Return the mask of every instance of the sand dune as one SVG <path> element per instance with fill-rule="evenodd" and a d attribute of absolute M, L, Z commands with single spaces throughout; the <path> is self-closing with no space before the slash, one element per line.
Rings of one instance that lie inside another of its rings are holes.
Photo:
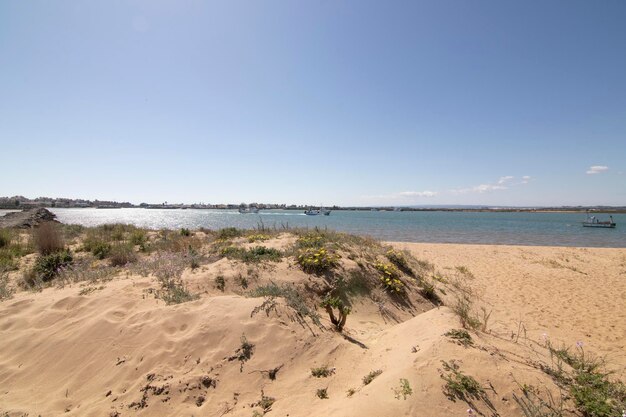
<path fill-rule="evenodd" d="M 531 363 L 550 360 L 540 343 L 543 332 L 555 341 L 572 344 L 581 339 L 589 350 L 607 356 L 613 369 L 624 370 L 626 273 L 625 250 L 417 244 L 395 244 L 412 252 L 420 259 L 434 262 L 436 273 L 447 278 L 436 284 L 446 302 L 454 296 L 449 281 L 459 272 L 455 267 L 466 266 L 465 279 L 476 292 L 476 307 L 485 306 L 493 310 L 486 333 L 472 332 L 474 346 L 464 347 L 444 334 L 460 327 L 459 318 L 449 307 L 429 304 L 415 292 L 410 294 L 411 307 L 394 304 L 393 300 L 381 301 L 385 294 L 355 296 L 344 334 L 335 331 L 321 309 L 321 327 L 301 318 L 280 299 L 268 310 L 258 309 L 265 299 L 246 297 L 232 281 L 250 266 L 224 259 L 185 272 L 182 279 L 201 298 L 181 304 L 167 305 L 153 295 L 157 284 L 153 276 L 123 275 L 94 287 L 80 283 L 34 292 L 20 291 L 0 305 L 0 411 L 9 415 L 128 416 L 261 416 L 466 416 L 468 407 L 485 416 L 524 416 L 513 397 L 525 383 L 558 393 L 552 379 Z M 249 283 L 252 287 L 269 281 L 314 287 L 325 279 L 304 274 L 288 260 L 260 266 Z M 452 374 L 446 363 L 473 377 L 484 390 L 481 396 L 463 399 L 446 396 L 444 377 Z M 313 376 L 310 369 L 327 366 L 331 373 L 325 379 Z M 215 275 L 224 274 L 227 284 L 223 292 L 214 288 Z M 362 378 L 375 370 L 383 371 L 366 386 Z M 568 404 L 562 415 L 576 415 Z M 346 271 L 359 261 L 345 260 Z M 267 244 L 282 248 L 281 238 Z M 242 349 L 242 342 L 248 342 L 248 358 Z M 412 392 L 401 391 L 404 379 Z M 318 396 L 323 388 L 328 398 Z M 518 328 L 526 331 L 517 337 Z"/>

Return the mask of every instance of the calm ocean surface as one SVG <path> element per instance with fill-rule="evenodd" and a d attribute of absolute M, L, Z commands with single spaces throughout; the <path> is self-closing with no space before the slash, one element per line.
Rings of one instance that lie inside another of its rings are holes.
<path fill-rule="evenodd" d="M 333 211 L 330 216 L 306 216 L 301 211 L 281 210 L 265 210 L 258 214 L 240 214 L 235 210 L 170 210 L 133 208 L 129 209 L 51 209 L 62 223 L 91 226 L 109 223 L 128 223 L 147 228 L 200 228 L 218 229 L 226 227 L 253 228 L 261 224 L 270 227 L 321 227 L 363 235 L 368 235 L 382 240 L 415 242 L 492 244 L 605 247 L 626 247 L 626 214 L 614 214 L 613 219 L 618 224 L 616 229 L 598 229 L 581 227 L 586 215 L 577 213 L 514 213 L 492 212 L 397 212 L 375 211 Z M 600 214 L 600 220 L 608 220 L 608 215 Z"/>

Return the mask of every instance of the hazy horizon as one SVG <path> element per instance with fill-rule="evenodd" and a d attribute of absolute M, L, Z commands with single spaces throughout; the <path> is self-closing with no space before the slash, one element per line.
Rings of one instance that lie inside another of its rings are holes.
<path fill-rule="evenodd" d="M 0 176 L 0 195 L 42 196 L 156 203 L 160 202 L 211 203 L 265 202 L 357 206 L 475 205 L 480 206 L 626 206 L 626 3 L 617 0 L 598 3 L 565 0 L 550 2 L 440 1 L 379 3 L 375 2 L 200 2 L 138 1 L 117 3 L 53 2 L 3 2 L 0 6 L 0 142 L 4 174 Z"/>

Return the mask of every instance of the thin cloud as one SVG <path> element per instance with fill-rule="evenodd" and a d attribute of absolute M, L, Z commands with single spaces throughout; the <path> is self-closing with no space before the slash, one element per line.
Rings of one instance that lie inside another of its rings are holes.
<path fill-rule="evenodd" d="M 526 176 L 522 176 L 522 180 L 521 180 L 520 184 L 528 184 L 530 182 L 531 178 L 531 176 L 525 175 Z"/>
<path fill-rule="evenodd" d="M 404 197 L 433 197 L 439 194 L 439 193 L 435 191 L 431 191 L 425 190 L 427 191 L 407 191 L 398 193 L 399 196 Z"/>
<path fill-rule="evenodd" d="M 591 166 L 586 172 L 586 174 L 591 175 L 599 174 L 605 172 L 609 170 L 608 166 L 601 166 L 597 165 L 599 166 Z"/>
<path fill-rule="evenodd" d="M 464 188 L 453 189 L 449 191 L 454 194 L 480 193 L 485 193 L 500 190 L 504 190 L 509 188 L 504 184 L 514 178 L 510 176 L 505 177 L 501 177 L 495 184 L 481 184 L 476 186 Z"/>
<path fill-rule="evenodd" d="M 436 196 L 440 194 L 439 192 L 426 190 L 424 191 L 407 191 L 381 195 L 374 195 L 364 196 L 361 198 L 368 199 L 373 199 L 381 201 L 400 203 L 406 203 L 408 199 L 409 201 L 414 200 L 417 198 L 431 198 Z"/>

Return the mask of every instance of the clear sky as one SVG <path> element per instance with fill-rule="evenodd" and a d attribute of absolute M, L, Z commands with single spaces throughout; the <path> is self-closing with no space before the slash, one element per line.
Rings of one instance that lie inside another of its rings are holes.
<path fill-rule="evenodd" d="M 0 0 L 0 195 L 68 197 L 138 202 L 258 202 L 359 205 L 468 204 L 509 205 L 626 204 L 626 1 L 501 1 L 363 1 L 271 1 L 34 1 Z"/>

